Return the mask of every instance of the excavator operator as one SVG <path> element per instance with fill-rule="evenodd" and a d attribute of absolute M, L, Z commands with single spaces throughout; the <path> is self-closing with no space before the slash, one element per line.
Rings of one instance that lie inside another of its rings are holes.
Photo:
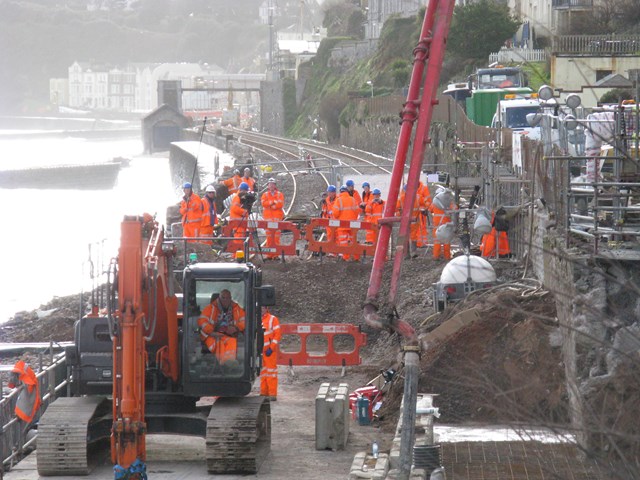
<path fill-rule="evenodd" d="M 215 355 L 219 362 L 223 364 L 236 361 L 237 343 L 237 335 L 245 330 L 245 311 L 239 304 L 232 300 L 231 292 L 227 289 L 222 289 L 216 299 L 217 294 L 213 293 L 211 302 L 203 309 L 198 321 L 201 339 L 211 353 Z"/>

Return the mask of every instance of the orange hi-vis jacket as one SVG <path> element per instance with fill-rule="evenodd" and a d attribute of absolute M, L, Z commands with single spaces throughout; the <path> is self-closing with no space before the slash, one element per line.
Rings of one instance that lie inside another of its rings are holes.
<path fill-rule="evenodd" d="M 420 180 L 417 193 L 421 198 L 422 204 L 422 208 L 428 209 L 432 203 L 432 199 L 431 195 L 430 190 L 427 184 L 423 184 Z"/>
<path fill-rule="evenodd" d="M 377 223 L 383 216 L 385 205 L 385 201 L 381 199 L 377 202 L 374 198 L 372 201 L 368 202 L 365 208 L 365 212 L 367 220 L 373 223 Z"/>
<path fill-rule="evenodd" d="M 15 407 L 15 414 L 22 420 L 27 423 L 32 422 L 41 404 L 39 386 L 37 378 L 33 370 L 23 360 L 17 361 L 12 370 L 12 376 L 8 383 L 9 388 L 15 388 L 21 385 L 24 386 L 17 399 Z"/>
<path fill-rule="evenodd" d="M 337 196 L 335 196 L 332 200 L 331 197 L 327 196 L 322 202 L 321 209 L 321 213 L 320 217 L 323 218 L 332 218 L 332 212 L 333 204 L 337 198 Z"/>
<path fill-rule="evenodd" d="M 341 220 L 346 220 L 350 221 L 358 219 L 360 210 L 358 201 L 347 192 L 343 192 L 338 195 L 332 205 L 332 215 L 334 219 Z"/>
<path fill-rule="evenodd" d="M 377 199 L 373 198 L 365 205 L 365 221 L 372 222 L 370 223 L 378 224 L 379 221 L 383 216 L 385 206 L 385 202 L 381 198 Z M 374 243 L 376 239 L 376 235 L 374 231 L 370 230 L 367 230 L 366 235 L 366 242 Z"/>
<path fill-rule="evenodd" d="M 261 380 L 261 395 L 268 396 L 277 396 L 277 388 L 278 384 L 277 371 L 277 357 L 281 335 L 280 324 L 278 318 L 266 311 L 262 318 L 262 326 L 264 333 L 264 339 L 262 360 L 263 364 L 260 374 Z M 270 355 L 267 355 L 269 349 L 271 351 Z"/>
<path fill-rule="evenodd" d="M 235 194 L 232 199 L 231 204 L 229 208 L 229 215 L 231 219 L 241 219 L 247 217 L 247 210 L 243 209 L 241 203 L 241 199 L 239 195 Z"/>
<path fill-rule="evenodd" d="M 411 218 L 416 220 L 419 218 L 421 205 L 422 201 L 419 193 L 416 193 L 413 208 L 411 214 Z M 419 221 L 412 221 L 410 225 L 410 240 L 417 243 L 419 234 Z M 404 207 L 406 192 L 402 191 L 398 199 L 396 206 L 396 211 L 397 215 L 400 215 Z"/>
<path fill-rule="evenodd" d="M 205 233 L 202 231 L 207 227 L 211 228 L 210 232 L 213 231 L 212 227 L 217 224 L 217 215 L 215 203 L 215 199 L 211 199 L 206 195 L 202 197 L 202 201 L 203 211 L 201 229 L 201 233 Z"/>
<path fill-rule="evenodd" d="M 236 302 L 232 302 L 229 308 L 225 311 L 221 303 L 219 298 L 203 309 L 198 321 L 201 339 L 207 347 L 218 359 L 222 363 L 236 358 L 237 344 L 237 339 L 232 336 L 228 336 L 225 332 L 226 328 L 233 326 L 240 331 L 245 331 L 245 311 Z"/>
<path fill-rule="evenodd" d="M 241 182 L 246 182 L 249 187 L 249 191 L 254 191 L 255 189 L 255 179 L 251 177 L 242 177 L 241 180 Z"/>
<path fill-rule="evenodd" d="M 349 195 L 353 197 L 356 201 L 356 203 L 358 206 L 363 202 L 359 192 L 358 191 L 354 189 Z"/>
<path fill-rule="evenodd" d="M 239 185 L 242 183 L 243 179 L 240 175 L 234 175 L 234 176 L 222 182 L 227 188 L 230 195 L 237 193 Z"/>
<path fill-rule="evenodd" d="M 185 202 L 184 197 L 180 205 L 180 213 L 182 216 L 182 220 L 184 235 L 186 237 L 193 237 L 198 236 L 199 228 L 202 222 L 203 207 L 201 198 L 197 194 L 192 193 Z"/>
<path fill-rule="evenodd" d="M 284 213 L 283 209 L 284 205 L 284 194 L 277 189 L 272 192 L 268 190 L 262 195 L 261 200 L 263 211 L 263 218 L 266 220 L 284 220 Z"/>

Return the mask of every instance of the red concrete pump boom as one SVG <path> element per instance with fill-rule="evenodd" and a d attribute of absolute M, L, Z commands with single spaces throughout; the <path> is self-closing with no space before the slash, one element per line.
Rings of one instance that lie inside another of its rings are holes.
<path fill-rule="evenodd" d="M 428 135 L 434 106 L 437 102 L 437 91 L 444 55 L 446 42 L 454 8 L 454 0 L 431 0 L 426 11 L 418 44 L 414 51 L 414 61 L 407 99 L 401 114 L 402 122 L 394 161 L 388 198 L 384 213 L 384 218 L 380 220 L 380 231 L 372 268 L 369 287 L 364 308 L 365 322 L 376 328 L 391 328 L 407 338 L 415 341 L 415 331 L 408 323 L 398 319 L 395 310 L 395 301 L 402 263 L 409 234 L 411 209 L 404 209 L 401 216 L 399 234 L 387 304 L 391 311 L 387 319 L 380 319 L 378 315 L 380 290 L 383 270 L 393 224 L 398 220 L 394 215 L 402 181 L 407 154 L 415 121 L 418 120 L 413 144 L 413 148 L 406 187 L 405 205 L 413 205 L 417 191 L 426 144 L 430 141 Z M 426 73 L 422 82 L 426 64 Z"/>

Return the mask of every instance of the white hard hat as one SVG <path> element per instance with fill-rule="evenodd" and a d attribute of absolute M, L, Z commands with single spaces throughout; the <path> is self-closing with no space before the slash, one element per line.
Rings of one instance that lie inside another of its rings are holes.
<path fill-rule="evenodd" d="M 214 192 L 215 194 L 215 189 L 212 185 L 208 185 L 205 190 L 207 193 L 212 192 Z"/>
<path fill-rule="evenodd" d="M 276 183 L 276 182 L 275 178 L 272 177 L 268 179 L 268 183 Z"/>

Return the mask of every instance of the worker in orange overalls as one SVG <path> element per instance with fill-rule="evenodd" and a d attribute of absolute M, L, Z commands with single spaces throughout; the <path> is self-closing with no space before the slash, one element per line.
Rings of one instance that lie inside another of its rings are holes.
<path fill-rule="evenodd" d="M 506 219 L 506 210 L 501 206 L 497 211 L 493 213 L 491 221 L 492 229 L 490 233 L 483 235 L 480 246 L 481 252 L 481 256 L 487 258 L 494 257 L 505 257 L 511 254 L 508 236 L 509 223 Z"/>
<path fill-rule="evenodd" d="M 381 191 L 377 188 L 372 191 L 372 196 L 371 201 L 368 202 L 365 207 L 365 221 L 372 223 L 377 225 L 383 216 L 385 203 L 381 198 Z M 371 230 L 367 230 L 366 235 L 366 242 L 372 244 L 376 242 L 377 233 Z"/>
<path fill-rule="evenodd" d="M 364 212 L 366 205 L 373 200 L 373 195 L 371 190 L 370 185 L 367 181 L 362 184 L 363 189 L 362 196 L 361 194 L 362 202 L 360 205 L 361 208 L 363 212 Z"/>
<path fill-rule="evenodd" d="M 191 183 L 187 182 L 183 184 L 183 190 L 184 194 L 180 206 L 180 214 L 182 215 L 183 235 L 185 237 L 199 237 L 199 231 L 202 221 L 202 214 L 203 210 L 201 198 L 197 194 L 193 193 Z"/>
<path fill-rule="evenodd" d="M 356 199 L 350 194 L 346 186 L 340 187 L 340 194 L 333 203 L 332 210 L 333 219 L 344 221 L 353 221 L 358 220 L 360 209 Z M 336 234 L 336 241 L 337 245 L 346 246 L 353 245 L 356 241 L 350 228 L 338 228 Z M 341 254 L 343 260 L 350 260 L 350 254 Z M 356 261 L 360 259 L 360 255 L 355 254 L 352 259 Z"/>
<path fill-rule="evenodd" d="M 268 189 L 261 197 L 261 203 L 263 210 L 263 218 L 268 221 L 280 221 L 284 219 L 284 194 L 277 189 L 275 178 L 269 178 L 267 185 Z M 280 229 L 268 229 L 266 231 L 266 247 L 275 251 L 269 250 L 265 258 L 274 259 L 279 257 L 275 250 L 280 244 Z"/>
<path fill-rule="evenodd" d="M 427 213 L 431 205 L 432 201 L 431 193 L 427 184 L 420 181 L 418 188 L 418 194 L 421 200 L 421 214 L 419 217 L 419 230 L 417 244 L 418 247 L 424 247 L 429 244 L 428 237 L 428 220 Z"/>
<path fill-rule="evenodd" d="M 320 218 L 331 219 L 333 215 L 332 213 L 333 203 L 336 198 L 336 187 L 333 185 L 329 185 L 325 194 L 324 193 L 321 205 L 321 209 Z M 326 228 L 326 237 L 328 242 L 333 242 L 334 236 L 334 230 L 331 228 Z"/>
<path fill-rule="evenodd" d="M 436 230 L 440 226 L 451 222 L 451 218 L 446 214 L 445 210 L 453 210 L 456 208 L 453 200 L 453 196 L 450 190 L 446 189 L 441 189 L 441 191 L 436 194 L 429 208 L 433 219 L 433 237 L 434 241 L 433 252 L 433 258 L 437 260 L 442 254 L 445 260 L 451 259 L 451 243 L 441 243 L 436 236 Z"/>
<path fill-rule="evenodd" d="M 33 421 L 41 404 L 39 386 L 37 378 L 33 370 L 23 360 L 18 360 L 12 369 L 8 383 L 8 388 L 16 388 L 24 386 L 18 396 L 15 407 L 15 414 L 28 425 Z"/>
<path fill-rule="evenodd" d="M 421 200 L 421 198 L 418 191 L 414 200 L 414 204 L 411 212 L 410 235 L 410 243 L 407 255 L 417 256 L 416 250 L 418 241 L 420 224 L 419 223 Z M 396 204 L 396 214 L 400 216 L 405 206 L 406 186 L 405 183 Z"/>
<path fill-rule="evenodd" d="M 227 289 L 222 289 L 218 296 L 214 293 L 210 304 L 203 309 L 198 321 L 201 339 L 211 353 L 215 355 L 221 364 L 236 360 L 237 352 L 237 334 L 245 331 L 245 311 L 239 304 L 232 300 L 231 292 Z"/>
<path fill-rule="evenodd" d="M 355 184 L 353 180 L 347 180 L 345 185 L 350 196 L 351 196 L 355 199 L 358 206 L 362 204 L 362 198 L 357 190 L 355 190 Z"/>
<path fill-rule="evenodd" d="M 281 335 L 280 324 L 278 318 L 270 313 L 267 307 L 262 307 L 262 326 L 264 334 L 264 340 L 262 358 L 262 369 L 260 373 L 260 388 L 262 396 L 269 396 L 273 402 L 277 399 L 278 376 L 277 365 L 277 359 Z"/>
<path fill-rule="evenodd" d="M 244 207 L 248 206 L 242 201 L 249 192 L 249 186 L 243 181 L 238 188 L 238 192 L 233 197 L 229 209 L 229 218 L 232 220 L 248 220 L 250 212 Z M 245 226 L 237 226 L 234 231 L 234 237 L 237 238 L 244 239 L 246 235 L 247 230 Z M 239 249 L 242 249 L 242 241 L 230 241 L 228 248 L 229 251 L 234 252 Z"/>
<path fill-rule="evenodd" d="M 221 180 L 218 182 L 223 184 L 227 187 L 229 195 L 232 195 L 237 193 L 239 185 L 243 182 L 242 178 L 240 175 L 240 171 L 236 169 L 233 176 L 225 180 Z"/>
<path fill-rule="evenodd" d="M 244 168 L 242 180 L 242 182 L 246 183 L 249 187 L 249 191 L 255 191 L 255 180 L 251 175 L 251 169 L 247 167 L 248 168 Z"/>
<path fill-rule="evenodd" d="M 202 218 L 202 222 L 200 228 L 200 237 L 214 237 L 214 229 L 218 223 L 215 203 L 216 197 L 216 193 L 215 189 L 212 185 L 208 185 L 205 190 L 205 194 L 202 198 L 203 213 Z M 212 240 L 201 241 L 206 244 L 212 245 Z"/>

